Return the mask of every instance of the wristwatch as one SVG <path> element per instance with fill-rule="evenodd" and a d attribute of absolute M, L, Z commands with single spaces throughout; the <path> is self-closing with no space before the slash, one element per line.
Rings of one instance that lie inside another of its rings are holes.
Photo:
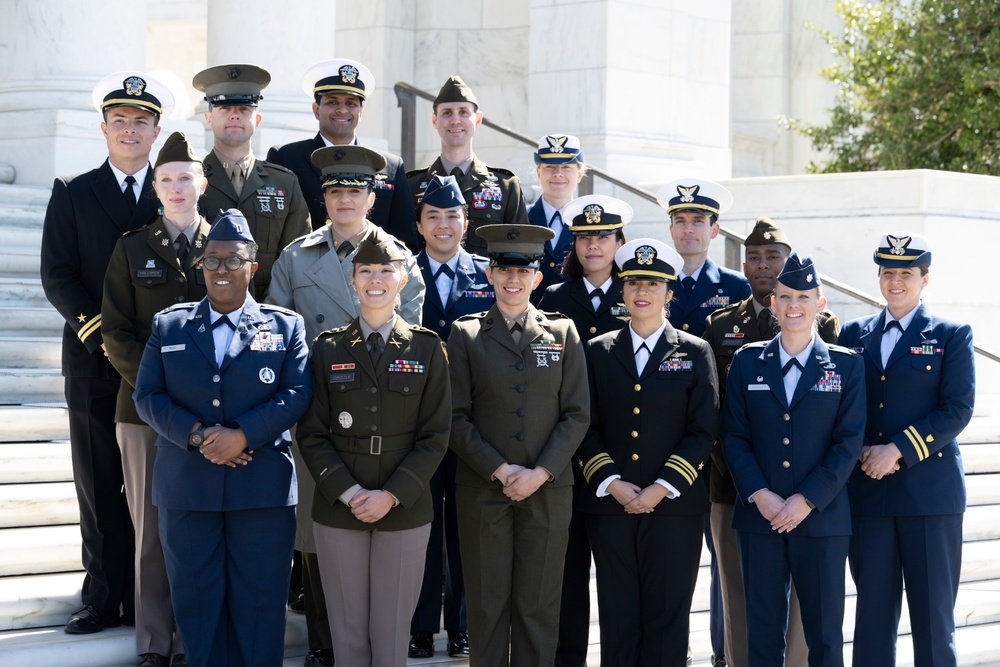
<path fill-rule="evenodd" d="M 205 425 L 199 425 L 198 428 L 193 431 L 189 437 L 188 442 L 189 446 L 197 448 L 204 442 L 205 436 Z"/>

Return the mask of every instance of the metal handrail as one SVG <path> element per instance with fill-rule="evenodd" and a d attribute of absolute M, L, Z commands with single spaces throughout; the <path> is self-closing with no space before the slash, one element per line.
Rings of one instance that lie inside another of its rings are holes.
<path fill-rule="evenodd" d="M 402 110 L 401 157 L 406 165 L 414 166 L 416 151 L 416 100 L 417 96 L 433 103 L 434 95 L 404 82 L 397 82 L 394 87 L 398 105 Z M 649 202 L 659 205 L 655 195 L 615 177 L 600 169 L 588 164 L 587 173 L 579 187 L 581 195 L 593 193 L 593 178 L 597 176 L 609 183 Z M 823 285 L 863 303 L 880 309 L 885 306 L 885 302 L 822 273 L 820 277 Z M 720 225 L 720 232 L 725 240 L 725 263 L 727 267 L 739 271 L 741 264 L 741 247 L 745 240 L 744 236 Z M 537 147 L 537 140 L 483 117 L 482 125 L 507 136 L 534 149 Z M 1000 363 L 1000 354 L 975 344 L 975 352 L 995 362 Z"/>

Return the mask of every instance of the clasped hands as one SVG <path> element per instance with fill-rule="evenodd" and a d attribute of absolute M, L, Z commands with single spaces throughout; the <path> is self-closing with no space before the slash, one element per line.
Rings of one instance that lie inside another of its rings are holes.
<path fill-rule="evenodd" d="M 653 512 L 655 507 L 667 496 L 668 490 L 658 483 L 654 483 L 643 489 L 636 485 L 620 479 L 616 479 L 608 485 L 607 490 L 623 507 L 626 513 L 633 514 L 643 514 Z"/>
<path fill-rule="evenodd" d="M 767 489 L 763 489 L 752 495 L 752 500 L 764 518 L 769 521 L 772 529 L 780 533 L 790 532 L 800 525 L 812 510 L 807 503 L 803 495 L 799 493 L 795 493 L 786 500 L 779 495 Z"/>
<path fill-rule="evenodd" d="M 872 479 L 879 480 L 901 469 L 898 461 L 903 457 L 895 443 L 891 443 L 863 447 L 859 460 L 863 472 Z"/>
<path fill-rule="evenodd" d="M 494 478 L 501 482 L 505 496 L 517 503 L 529 497 L 551 478 L 549 471 L 542 467 L 530 468 L 514 464 L 504 463 L 494 473 Z"/>
<path fill-rule="evenodd" d="M 217 425 L 206 428 L 204 441 L 198 451 L 209 461 L 214 464 L 235 467 L 239 465 L 247 465 L 252 459 L 252 451 L 247 450 L 247 440 L 241 428 L 233 429 Z"/>

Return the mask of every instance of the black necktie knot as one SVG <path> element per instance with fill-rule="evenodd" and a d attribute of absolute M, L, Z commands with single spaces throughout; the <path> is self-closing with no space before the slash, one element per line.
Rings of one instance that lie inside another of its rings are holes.
<path fill-rule="evenodd" d="M 181 233 L 177 239 L 177 255 L 178 259 L 182 265 L 185 263 L 189 255 L 190 249 L 190 242 L 185 233 Z"/>
<path fill-rule="evenodd" d="M 465 174 L 460 167 L 456 166 L 451 170 L 450 175 L 454 177 L 460 184 L 463 179 Z"/>
<path fill-rule="evenodd" d="M 789 371 L 793 368 L 797 367 L 801 371 L 803 368 L 799 361 L 795 358 L 791 358 L 783 367 L 783 375 L 787 375 Z"/>
<path fill-rule="evenodd" d="M 446 264 L 441 264 L 434 275 L 435 280 L 443 274 L 444 274 L 451 278 L 455 278 L 455 272 Z"/>
<path fill-rule="evenodd" d="M 681 284 L 686 297 L 690 297 L 692 295 L 696 282 L 694 278 L 689 275 L 681 280 Z"/>
<path fill-rule="evenodd" d="M 383 343 L 381 334 L 377 331 L 373 331 L 367 338 L 367 342 L 369 347 L 369 351 L 374 361 L 377 361 L 381 356 L 383 349 Z"/>
<path fill-rule="evenodd" d="M 233 323 L 228 315 L 223 315 L 211 324 L 213 329 L 217 328 L 221 326 L 227 326 L 235 331 L 236 327 Z"/>
<path fill-rule="evenodd" d="M 883 332 L 884 334 L 889 332 L 890 330 L 894 328 L 902 332 L 902 327 L 898 320 L 889 320 L 885 325 Z"/>
<path fill-rule="evenodd" d="M 768 309 L 763 309 L 757 316 L 757 324 L 759 333 L 762 339 L 769 339 L 772 337 L 773 319 L 771 311 Z"/>

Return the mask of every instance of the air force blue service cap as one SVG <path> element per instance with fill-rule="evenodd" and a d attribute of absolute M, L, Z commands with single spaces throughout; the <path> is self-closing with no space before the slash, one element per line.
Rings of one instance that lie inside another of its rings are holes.
<path fill-rule="evenodd" d="M 450 208 L 467 204 L 455 177 L 450 175 L 442 176 L 435 174 L 431 178 L 427 185 L 420 203 L 439 208 Z"/>
<path fill-rule="evenodd" d="M 239 209 L 232 208 L 227 210 L 220 210 L 207 236 L 207 241 L 239 241 L 249 243 L 254 243 L 247 221 L 243 214 Z"/>
<path fill-rule="evenodd" d="M 720 184 L 706 179 L 688 178 L 673 181 L 664 185 L 657 194 L 658 203 L 671 215 L 676 212 L 689 211 L 705 214 L 721 215 L 731 207 L 733 202 L 732 194 Z"/>
<path fill-rule="evenodd" d="M 534 156 L 535 164 L 553 164 L 584 163 L 584 156 L 580 141 L 577 137 L 570 135 L 547 135 L 541 138 Z"/>
<path fill-rule="evenodd" d="M 811 256 L 800 257 L 796 252 L 792 252 L 786 261 L 781 273 L 777 277 L 777 281 L 789 288 L 799 291 L 804 291 L 819 287 L 822 283 Z"/>
<path fill-rule="evenodd" d="M 371 71 L 362 63 L 347 59 L 332 59 L 317 63 L 308 69 L 302 80 L 302 89 L 319 103 L 323 95 L 330 94 L 343 93 L 355 95 L 364 100 L 368 97 L 375 88 L 375 79 Z"/>
<path fill-rule="evenodd" d="M 932 257 L 926 237 L 918 234 L 887 234 L 881 238 L 873 259 L 877 265 L 890 268 L 904 268 L 924 266 L 930 266 Z"/>
<path fill-rule="evenodd" d="M 159 117 L 167 117 L 173 109 L 175 101 L 174 96 L 167 86 L 151 75 L 138 71 L 119 71 L 105 77 L 96 84 L 92 92 L 92 101 L 96 109 L 102 112 L 115 107 L 129 107 L 146 111 Z"/>
<path fill-rule="evenodd" d="M 630 241 L 618 249 L 615 254 L 615 262 L 620 268 L 618 275 L 623 281 L 636 280 L 646 280 L 672 283 L 677 280 L 677 274 L 683 266 L 683 260 L 676 250 L 659 240 L 646 238 Z"/>
<path fill-rule="evenodd" d="M 571 232 L 576 236 L 607 236 L 615 234 L 617 230 L 621 229 L 630 222 L 633 216 L 633 210 L 630 205 L 619 199 L 603 195 L 589 195 L 573 199 L 563 210 L 563 217 L 569 224 Z"/>

